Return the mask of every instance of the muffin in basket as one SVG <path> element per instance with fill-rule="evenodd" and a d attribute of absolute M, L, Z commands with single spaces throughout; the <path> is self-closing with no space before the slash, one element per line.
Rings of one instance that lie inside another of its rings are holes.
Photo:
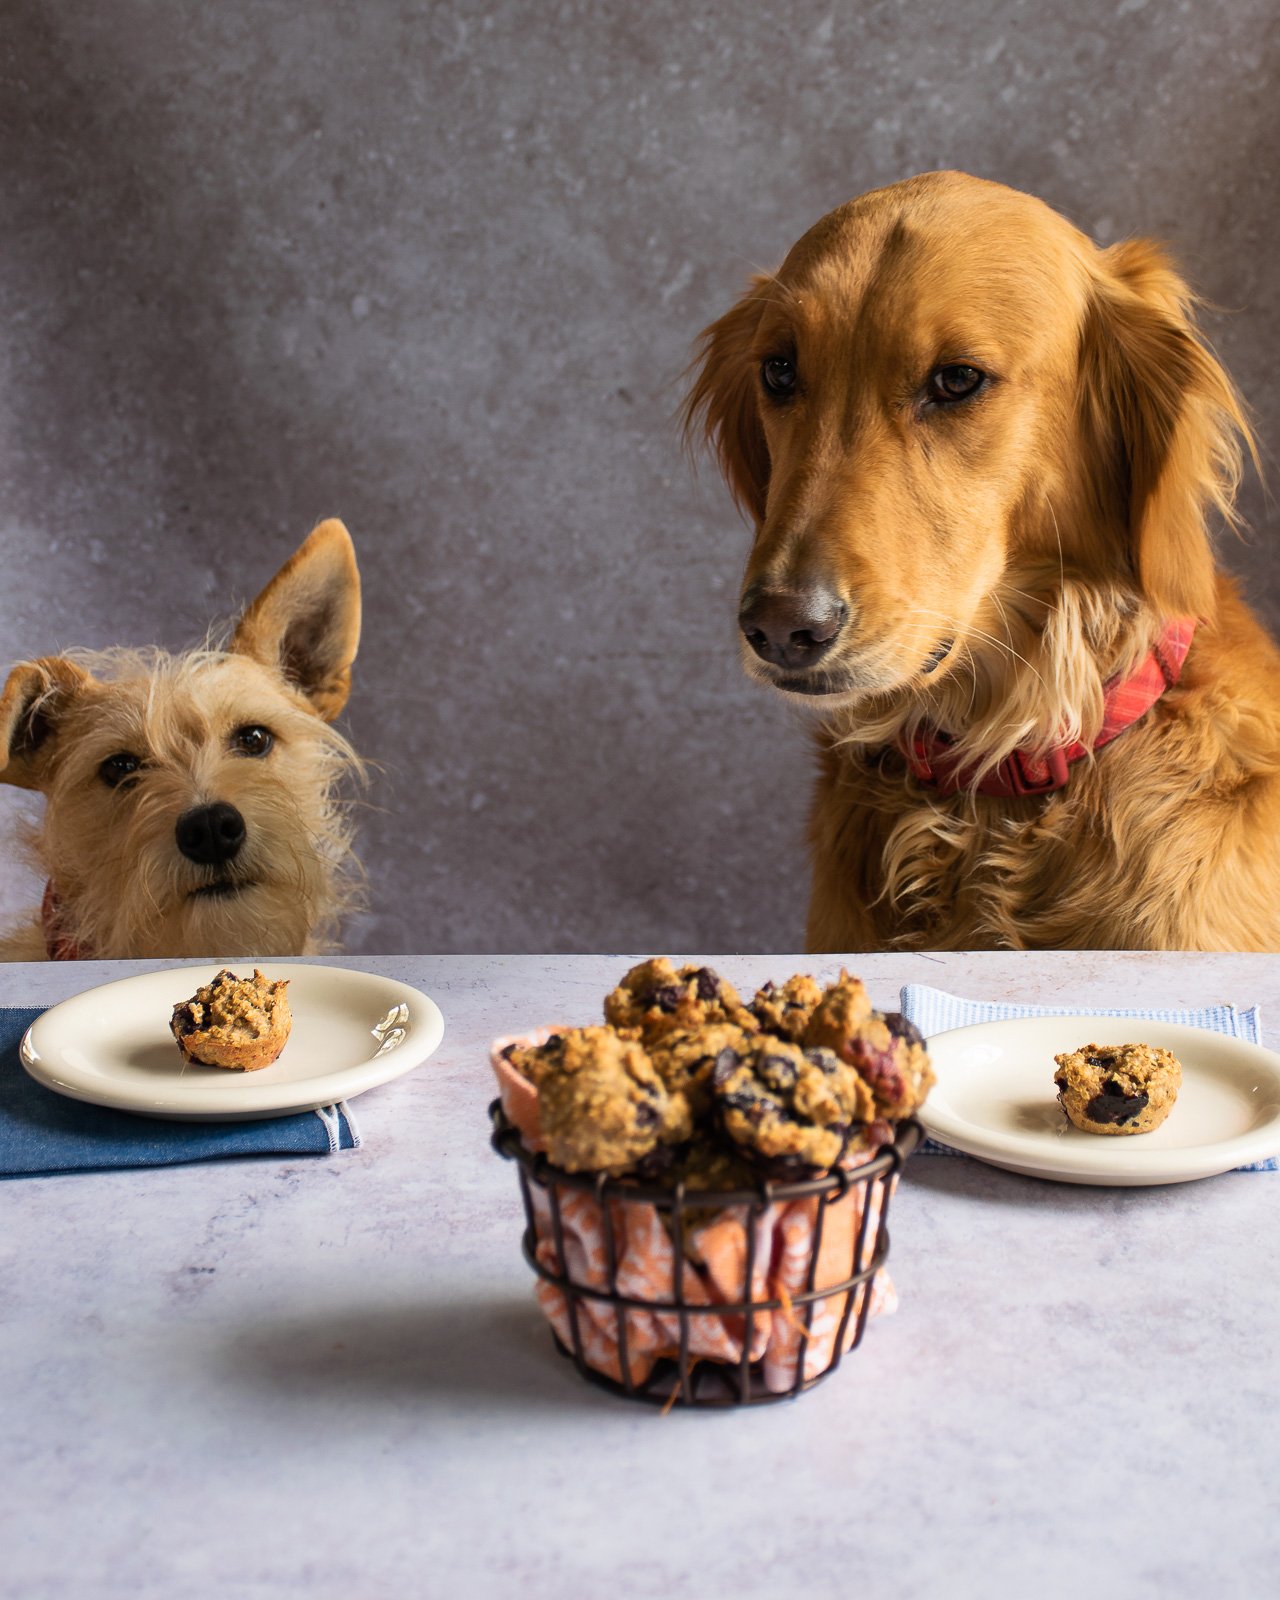
<path fill-rule="evenodd" d="M 586 1375 L 639 1399 L 705 1404 L 754 1402 L 794 1394 L 830 1371 L 859 1339 L 869 1317 L 897 1303 L 883 1263 L 888 1246 L 884 1220 L 898 1169 L 920 1136 L 905 1110 L 891 1120 L 847 1053 L 807 1042 L 811 1020 L 831 992 L 800 976 L 761 991 L 749 1009 L 717 973 L 655 959 L 627 972 L 605 1001 L 606 1023 L 496 1040 L 491 1055 L 501 1094 L 493 1108 L 495 1148 L 517 1162 L 527 1215 L 526 1254 L 538 1277 L 534 1290 L 561 1347 Z M 863 1024 L 883 1023 L 867 1002 Z"/>

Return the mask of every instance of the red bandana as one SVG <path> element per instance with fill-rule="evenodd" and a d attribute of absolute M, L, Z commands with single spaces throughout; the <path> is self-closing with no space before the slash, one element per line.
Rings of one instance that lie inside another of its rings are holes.
<path fill-rule="evenodd" d="M 47 955 L 50 960 L 72 960 L 89 959 L 89 952 L 63 929 L 63 909 L 52 880 L 46 882 L 41 909 L 41 920 Z"/>
<path fill-rule="evenodd" d="M 922 731 L 903 752 L 913 776 L 947 795 L 975 787 L 979 793 L 1000 798 L 1043 795 L 1062 788 L 1069 782 L 1071 764 L 1106 744 L 1140 719 L 1166 691 L 1178 682 L 1197 625 L 1194 618 L 1182 618 L 1168 622 L 1153 648 L 1130 676 L 1106 684 L 1102 727 L 1090 746 L 1077 741 L 1036 756 L 1024 750 L 1015 750 L 973 785 L 971 767 L 960 768 L 948 755 L 954 740 L 941 731 Z"/>

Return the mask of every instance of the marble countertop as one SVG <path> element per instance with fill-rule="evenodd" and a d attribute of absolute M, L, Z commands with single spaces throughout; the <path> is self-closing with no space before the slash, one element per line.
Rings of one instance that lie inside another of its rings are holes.
<path fill-rule="evenodd" d="M 792 1403 L 729 1413 L 656 1413 L 594 1390 L 554 1352 L 519 1251 L 520 1207 L 513 1171 L 487 1148 L 488 1039 L 541 1021 L 591 1019 L 627 957 L 421 957 L 351 960 L 426 989 L 446 1015 L 445 1043 L 426 1066 L 357 1102 L 366 1145 L 331 1159 L 268 1159 L 7 1182 L 0 1242 L 0 1595 L 7 1597 L 278 1597 L 636 1600 L 876 1593 L 904 1600 L 1261 1594 L 1274 1585 L 1279 1562 L 1280 1174 L 1248 1173 L 1148 1190 L 1081 1188 L 1016 1177 L 967 1159 L 916 1158 L 894 1204 L 892 1267 L 902 1302 L 830 1381 Z M 1280 971 L 1271 956 L 1061 953 L 859 957 L 851 960 L 883 1007 L 911 980 L 977 996 L 1052 1004 L 1261 1004 L 1264 1028 L 1280 1013 Z M 0 966 L 0 1004 L 43 1004 L 158 962 Z M 741 989 L 794 970 L 835 971 L 809 957 L 709 957 Z"/>

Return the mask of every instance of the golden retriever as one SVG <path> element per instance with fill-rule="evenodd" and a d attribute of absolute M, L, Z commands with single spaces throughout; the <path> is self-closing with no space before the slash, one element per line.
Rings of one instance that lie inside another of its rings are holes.
<path fill-rule="evenodd" d="M 1134 239 L 1101 250 L 1043 202 L 996 184 L 941 171 L 868 193 L 822 219 L 701 338 L 684 417 L 689 440 L 709 439 L 736 499 L 756 526 L 738 616 L 747 673 L 819 714 L 820 775 L 809 828 L 814 870 L 807 940 L 812 950 L 1007 948 L 1276 949 L 1280 944 L 1280 654 L 1214 560 L 1209 521 L 1231 523 L 1244 443 L 1253 448 L 1239 396 L 1195 327 L 1193 297 L 1157 244 Z"/>

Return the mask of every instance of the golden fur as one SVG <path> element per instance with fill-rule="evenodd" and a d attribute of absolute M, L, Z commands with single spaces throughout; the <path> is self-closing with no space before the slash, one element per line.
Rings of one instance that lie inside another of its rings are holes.
<path fill-rule="evenodd" d="M 327 949 L 359 875 L 350 847 L 350 813 L 339 792 L 343 778 L 361 773 L 361 764 L 345 738 L 328 724 L 346 701 L 360 626 L 359 580 L 350 538 L 338 521 L 320 525 L 245 613 L 225 650 L 204 649 L 173 657 L 159 650 L 78 652 L 16 665 L 0 697 L 0 779 L 44 794 L 44 815 L 27 843 L 38 870 L 56 886 L 65 934 L 82 952 L 103 958 L 277 956 Z M 227 865 L 200 865 L 177 848 L 174 825 L 184 813 L 218 801 L 235 806 L 246 823 L 243 847 Z M 38 913 L 0 943 L 0 959 L 43 959 L 47 950 Z M 101 779 L 102 763 L 123 751 L 141 760 L 136 777 L 113 788 Z M 262 757 L 244 754 L 235 734 L 248 726 L 268 729 L 274 741 Z M 208 886 L 224 878 L 226 892 L 208 893 Z"/>
<path fill-rule="evenodd" d="M 807 694 L 786 695 L 818 711 L 819 778 L 810 824 L 813 871 L 809 948 L 1275 948 L 1280 945 L 1280 654 L 1214 561 L 1208 519 L 1230 521 L 1247 426 L 1239 398 L 1195 326 L 1193 298 L 1158 245 L 1135 239 L 1101 250 L 1039 200 L 961 174 L 936 172 L 865 195 L 823 219 L 701 339 L 685 420 L 690 438 L 707 437 L 755 532 L 743 592 L 824 589 L 839 595 L 848 617 Z M 976 770 L 992 768 L 1014 749 L 1092 740 L 1101 722 L 1103 685 L 1144 658 L 1167 618 L 1201 619 L 1180 683 L 1112 744 L 1073 767 L 1068 787 L 1043 799 L 940 794 L 914 780 L 898 752 L 918 727 L 947 730 Z M 961 403 L 934 403 L 933 376 L 951 363 L 988 375 L 982 389 Z M 761 380 L 770 359 L 791 362 L 795 391 L 779 403 Z M 748 674 L 776 687 L 779 674 L 743 643 Z M 955 643 L 937 669 L 922 664 L 945 639 Z"/>

